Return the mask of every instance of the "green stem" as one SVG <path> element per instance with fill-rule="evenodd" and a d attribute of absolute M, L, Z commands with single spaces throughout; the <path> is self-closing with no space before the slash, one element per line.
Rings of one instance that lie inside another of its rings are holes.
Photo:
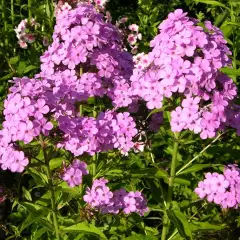
<path fill-rule="evenodd" d="M 14 0 L 11 0 L 11 15 L 12 25 L 14 29 L 15 16 L 14 13 Z"/>
<path fill-rule="evenodd" d="M 53 27 L 54 17 L 54 5 L 53 0 L 48 0 L 47 4 L 48 4 L 50 12 L 50 29 L 54 28 Z"/>
<path fill-rule="evenodd" d="M 177 163 L 177 156 L 179 143 L 178 140 L 178 134 L 176 134 L 175 137 L 176 137 L 174 141 L 172 157 L 171 167 L 170 174 L 167 198 L 166 205 L 166 207 L 163 220 L 163 225 L 162 236 L 161 240 L 166 240 L 167 235 L 169 227 L 170 222 L 167 214 L 167 210 L 169 210 L 171 202 L 172 202 L 173 188 L 175 176 Z"/>
<path fill-rule="evenodd" d="M 82 76 L 83 72 L 83 67 L 80 65 L 79 75 Z"/>
<path fill-rule="evenodd" d="M 79 107 L 79 112 L 80 116 L 83 116 L 83 105 L 81 103 Z"/>
<path fill-rule="evenodd" d="M 92 172 L 93 178 L 96 174 L 96 170 L 97 158 L 97 153 L 93 156 L 92 167 Z"/>
<path fill-rule="evenodd" d="M 234 69 L 236 69 L 237 65 L 236 64 L 236 58 L 237 52 L 235 42 L 236 44 L 235 37 L 235 29 L 236 29 L 233 25 L 233 42 L 232 40 L 233 44 L 233 53 L 232 64 Z M 235 12 L 233 8 L 233 4 L 231 4 L 231 20 L 232 22 L 236 22 L 235 13 Z M 231 75 L 231 77 L 236 84 L 237 78 L 237 77 L 233 75 L 232 77 Z"/>
<path fill-rule="evenodd" d="M 2 0 L 2 18 L 4 22 L 4 34 L 6 35 L 8 30 L 7 24 L 7 20 L 6 7 L 7 9 L 5 2 L 6 4 L 5 0 Z M 5 45 L 8 46 L 8 36 L 5 37 Z"/>
<path fill-rule="evenodd" d="M 48 183 L 50 189 L 51 197 L 52 212 L 53 218 L 53 222 L 56 236 L 57 240 L 59 240 L 60 239 L 59 234 L 59 228 L 57 218 L 57 209 L 55 195 L 55 191 L 51 175 L 51 172 L 49 163 L 49 159 L 47 155 L 45 143 L 43 140 L 42 136 L 40 134 L 40 141 L 43 152 L 45 163 L 47 167 L 47 171 Z"/>
<path fill-rule="evenodd" d="M 80 116 L 83 116 L 83 106 L 81 103 L 79 107 Z M 81 64 L 80 65 L 79 73 L 80 77 L 81 77 L 83 73 L 83 68 Z"/>
<path fill-rule="evenodd" d="M 185 165 L 179 170 L 177 171 L 176 176 L 180 175 L 182 171 L 188 167 L 190 165 L 198 158 L 202 155 L 202 153 L 206 151 L 211 145 L 212 147 L 212 144 L 216 142 L 224 133 L 219 134 L 209 145 L 208 145 L 196 156 Z"/>
<path fill-rule="evenodd" d="M 98 158 L 97 152 L 93 157 L 92 170 L 92 172 L 93 178 L 96 174 L 97 157 Z M 97 117 L 97 113 L 96 109 L 97 101 L 95 97 L 94 98 L 94 104 L 93 113 L 93 117 L 95 118 Z"/>
<path fill-rule="evenodd" d="M 195 215 L 199 213 L 200 210 L 207 205 L 206 201 L 200 208 L 200 209 L 199 209 L 188 219 L 191 220 L 192 220 Z M 178 229 L 176 229 L 173 233 L 168 239 L 168 240 L 172 240 L 174 236 L 178 233 Z"/>
<path fill-rule="evenodd" d="M 32 4 L 31 0 L 28 0 L 28 16 L 30 20 L 32 17 L 32 13 L 31 8 Z"/>

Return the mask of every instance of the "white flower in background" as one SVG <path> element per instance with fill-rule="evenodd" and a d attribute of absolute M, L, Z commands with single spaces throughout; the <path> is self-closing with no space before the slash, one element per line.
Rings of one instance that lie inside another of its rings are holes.
<path fill-rule="evenodd" d="M 40 25 L 36 21 L 34 18 L 29 19 L 31 20 L 26 19 L 22 20 L 19 24 L 14 30 L 16 33 L 17 38 L 19 39 L 18 43 L 21 48 L 26 49 L 27 47 L 27 43 L 31 44 L 32 43 L 36 41 L 36 37 L 34 33 L 31 32 L 31 30 L 35 27 L 39 27 Z"/>

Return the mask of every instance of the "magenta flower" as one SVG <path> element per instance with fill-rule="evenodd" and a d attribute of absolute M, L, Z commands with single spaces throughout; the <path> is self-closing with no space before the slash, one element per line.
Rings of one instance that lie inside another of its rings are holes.
<path fill-rule="evenodd" d="M 223 174 L 213 173 L 214 174 L 208 173 L 205 176 L 205 177 L 204 181 L 199 182 L 198 187 L 194 190 L 197 195 L 201 198 L 205 198 L 210 202 L 214 202 L 214 203 L 219 205 L 223 208 L 238 208 L 238 206 L 240 202 L 240 193 L 239 189 L 240 179 L 239 175 L 240 171 L 238 167 L 235 165 L 230 165 L 226 166 Z"/>
<path fill-rule="evenodd" d="M 70 187 L 73 187 L 82 184 L 82 179 L 83 175 L 87 175 L 88 173 L 87 167 L 86 163 L 81 161 L 77 159 L 76 159 L 66 168 L 65 166 L 64 171 L 64 172 L 62 176 L 62 179 L 67 182 Z"/>

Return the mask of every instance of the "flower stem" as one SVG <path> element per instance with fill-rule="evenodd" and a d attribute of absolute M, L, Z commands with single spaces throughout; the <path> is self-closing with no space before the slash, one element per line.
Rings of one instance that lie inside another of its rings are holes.
<path fill-rule="evenodd" d="M 96 152 L 93 157 L 92 168 L 92 172 L 93 178 L 96 174 L 96 170 L 97 160 L 98 157 Z M 97 117 L 97 113 L 96 109 L 97 101 L 95 97 L 94 98 L 94 102 L 93 113 L 93 117 L 95 118 Z"/>
<path fill-rule="evenodd" d="M 57 218 L 57 210 L 54 187 L 51 175 L 51 171 L 49 163 L 49 159 L 47 155 L 46 148 L 45 144 L 41 135 L 39 137 L 41 145 L 43 152 L 45 163 L 47 167 L 48 187 L 49 185 L 51 196 L 51 201 L 52 209 L 53 221 L 56 237 L 57 240 L 59 240 L 60 239 L 59 234 L 59 228 Z"/>
<path fill-rule="evenodd" d="M 166 240 L 167 235 L 169 227 L 169 223 L 170 223 L 167 213 L 167 210 L 169 210 L 172 200 L 173 188 L 175 176 L 177 163 L 177 156 L 179 143 L 178 140 L 178 134 L 176 134 L 175 137 L 175 139 L 173 147 L 172 158 L 170 174 L 169 182 L 166 205 L 163 221 L 163 225 L 162 236 L 161 240 Z"/>
<path fill-rule="evenodd" d="M 15 16 L 14 13 L 14 0 L 11 0 L 11 15 L 12 25 L 14 29 Z"/>
<path fill-rule="evenodd" d="M 2 18 L 4 22 L 4 34 L 6 35 L 8 31 L 7 22 L 7 17 L 6 10 L 7 8 L 5 0 L 2 0 Z M 8 45 L 8 36 L 6 36 L 5 39 L 5 44 L 7 48 Z"/>
<path fill-rule="evenodd" d="M 237 69 L 236 60 L 237 51 L 236 48 L 235 31 L 236 29 L 234 25 L 233 26 L 233 55 L 232 64 L 234 69 Z M 231 22 L 235 23 L 236 21 L 235 12 L 233 8 L 233 4 L 231 4 Z M 237 78 L 237 77 L 233 75 L 232 77 L 231 75 L 231 77 L 236 84 Z"/>
<path fill-rule="evenodd" d="M 93 156 L 92 168 L 92 172 L 93 178 L 96 174 L 96 170 L 97 158 L 97 153 Z"/>
<path fill-rule="evenodd" d="M 216 142 L 225 132 L 224 132 L 220 134 L 209 144 L 196 156 L 185 165 L 179 170 L 177 171 L 176 176 L 180 175 L 182 171 L 188 167 L 190 165 L 198 158 L 202 155 L 202 153 L 206 151 L 211 145 L 212 147 L 212 144 Z"/>
<path fill-rule="evenodd" d="M 31 8 L 32 4 L 31 0 L 28 0 L 28 16 L 30 20 L 32 17 L 32 13 Z"/>

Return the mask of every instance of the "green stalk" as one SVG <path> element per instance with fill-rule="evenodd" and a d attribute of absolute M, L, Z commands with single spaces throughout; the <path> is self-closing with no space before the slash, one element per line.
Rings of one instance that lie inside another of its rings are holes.
<path fill-rule="evenodd" d="M 97 153 L 93 156 L 92 171 L 92 175 L 95 176 L 96 174 L 97 156 L 98 158 Z M 96 106 L 97 102 L 96 98 L 94 96 L 94 104 L 93 113 L 93 117 L 96 118 L 97 116 Z"/>
<path fill-rule="evenodd" d="M 83 116 L 83 106 L 81 103 L 79 107 L 80 116 Z M 83 73 L 83 68 L 81 64 L 80 63 L 79 76 L 81 77 Z"/>
<path fill-rule="evenodd" d="M 235 31 L 236 29 L 234 25 L 233 27 L 233 53 L 232 64 L 234 69 L 237 69 L 236 58 L 237 53 L 236 46 L 235 35 Z M 235 12 L 233 8 L 233 4 L 231 4 L 231 22 L 235 22 L 234 23 L 236 22 Z M 238 78 L 235 75 L 231 76 L 231 77 L 236 84 L 237 79 Z"/>
<path fill-rule="evenodd" d="M 5 0 L 2 0 L 2 18 L 4 22 L 4 33 L 6 37 L 5 40 L 5 45 L 8 46 L 8 36 L 6 36 L 8 29 L 7 24 L 7 20 L 6 9 Z"/>
<path fill-rule="evenodd" d="M 169 210 L 171 202 L 172 202 L 173 188 L 175 176 L 177 163 L 177 156 L 179 143 L 178 140 L 178 134 L 176 134 L 175 137 L 176 137 L 174 142 L 173 149 L 171 166 L 168 190 L 166 205 L 166 207 L 163 220 L 163 225 L 162 236 L 161 240 L 166 240 L 167 235 L 169 227 L 170 222 L 167 214 L 167 210 Z"/>
<path fill-rule="evenodd" d="M 60 239 L 59 234 L 59 228 L 57 218 L 57 209 L 55 195 L 55 191 L 51 175 L 50 165 L 49 164 L 49 160 L 50 160 L 47 155 L 46 148 L 45 144 L 41 135 L 40 136 L 40 141 L 43 152 L 45 163 L 47 167 L 48 187 L 49 185 L 51 196 L 51 201 L 52 209 L 53 221 L 56 237 L 57 240 L 59 240 Z"/>
<path fill-rule="evenodd" d="M 28 16 L 30 20 L 32 17 L 32 13 L 31 8 L 32 4 L 32 0 L 28 0 Z"/>
<path fill-rule="evenodd" d="M 50 29 L 54 28 L 53 27 L 54 15 L 54 5 L 53 0 L 47 0 L 47 3 L 49 7 L 50 13 Z"/>
<path fill-rule="evenodd" d="M 180 175 L 182 171 L 186 169 L 188 167 L 198 158 L 210 147 L 212 146 L 212 144 L 216 142 L 225 132 L 224 132 L 220 134 L 209 144 L 197 155 L 185 165 L 179 170 L 177 171 L 176 176 Z"/>
<path fill-rule="evenodd" d="M 14 0 L 11 0 L 11 15 L 12 25 L 14 29 L 15 16 L 14 13 Z"/>
<path fill-rule="evenodd" d="M 93 156 L 92 169 L 92 175 L 95 176 L 96 175 L 96 171 L 97 157 L 97 153 Z"/>
<path fill-rule="evenodd" d="M 80 116 L 83 116 L 83 105 L 81 103 L 79 107 L 79 112 Z"/>

